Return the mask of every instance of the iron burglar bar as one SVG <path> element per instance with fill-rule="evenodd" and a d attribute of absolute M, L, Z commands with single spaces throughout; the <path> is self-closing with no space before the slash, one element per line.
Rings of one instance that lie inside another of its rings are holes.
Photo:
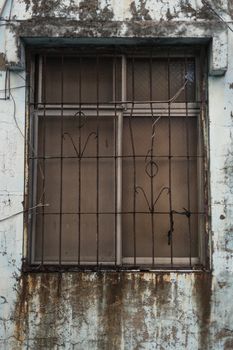
<path fill-rule="evenodd" d="M 28 258 L 26 268 L 39 270 L 88 269 L 127 269 L 192 268 L 205 263 L 203 259 L 205 220 L 204 199 L 204 151 L 200 113 L 200 88 L 202 80 L 199 50 L 191 51 L 184 48 L 167 52 L 144 47 L 124 47 L 111 49 L 92 47 L 69 52 L 65 54 L 60 51 L 30 52 L 29 66 L 34 93 L 30 101 L 29 154 L 29 180 L 30 199 L 27 207 L 32 208 L 28 216 L 30 236 Z"/>

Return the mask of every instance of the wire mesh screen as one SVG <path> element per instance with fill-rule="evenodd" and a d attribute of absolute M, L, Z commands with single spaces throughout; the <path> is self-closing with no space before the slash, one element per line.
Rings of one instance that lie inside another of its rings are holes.
<path fill-rule="evenodd" d="M 133 55 L 126 52 L 102 54 L 57 55 L 39 54 L 34 61 L 35 93 L 30 122 L 30 150 L 31 206 L 33 210 L 30 219 L 31 234 L 30 245 L 30 264 L 45 267 L 63 268 L 68 265 L 80 269 L 86 267 L 103 268 L 146 268 L 186 266 L 190 267 L 200 263 L 200 246 L 202 242 L 205 215 L 203 201 L 203 163 L 204 155 L 197 86 L 197 68 L 195 58 L 190 55 L 179 57 L 144 55 Z"/>

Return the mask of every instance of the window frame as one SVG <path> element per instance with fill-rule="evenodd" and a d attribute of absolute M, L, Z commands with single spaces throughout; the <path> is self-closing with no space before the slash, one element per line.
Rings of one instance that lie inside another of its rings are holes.
<path fill-rule="evenodd" d="M 122 229 L 121 225 L 122 217 L 122 144 L 123 126 L 123 117 L 131 114 L 132 103 L 127 101 L 126 94 L 127 87 L 126 76 L 126 58 L 122 54 L 122 102 L 120 107 L 114 107 L 110 108 L 103 105 L 98 107 L 102 115 L 117 117 L 116 127 L 117 129 L 117 194 L 116 192 L 117 200 L 117 245 L 116 249 L 117 253 L 117 265 L 114 261 L 110 263 L 101 262 L 97 266 L 91 262 L 80 262 L 79 266 L 71 264 L 68 262 L 45 263 L 56 270 L 61 268 L 92 269 L 98 268 L 109 269 L 115 269 L 130 270 L 136 268 L 132 263 L 133 258 L 122 258 Z M 26 191 L 28 194 L 28 199 L 27 203 L 29 210 L 27 218 L 28 222 L 27 228 L 28 236 L 26 244 L 25 265 L 26 269 L 38 268 L 39 263 L 35 261 L 33 255 L 35 243 L 35 230 L 33 216 L 35 219 L 36 204 L 32 198 L 36 198 L 35 194 L 37 189 L 36 178 L 37 166 L 35 165 L 26 183 Z M 208 221 L 204 218 L 204 223 L 198 224 L 198 237 L 199 257 L 192 257 L 193 262 L 192 266 L 188 266 L 189 257 L 179 258 L 173 257 L 173 261 L 174 269 L 171 265 L 171 258 L 155 258 L 157 262 L 154 268 L 148 268 L 148 270 L 177 269 L 192 269 L 196 266 L 202 268 L 207 266 L 205 262 L 208 255 L 206 245 L 204 242 L 204 236 L 208 229 Z M 167 102 L 161 102 L 153 112 L 159 116 L 162 113 L 170 118 L 176 115 L 187 117 L 187 115 L 196 117 L 201 113 L 206 114 L 206 111 L 201 111 L 203 108 L 199 102 L 172 102 L 172 109 Z M 29 114 L 33 113 L 36 121 L 30 124 L 28 117 L 28 139 L 33 138 L 33 152 L 28 146 L 28 156 L 32 152 L 38 153 L 34 145 L 37 145 L 38 129 L 38 116 L 43 114 L 44 107 L 35 111 L 33 107 L 34 100 L 32 95 L 29 90 L 29 102 L 30 100 Z M 41 99 L 42 83 L 42 70 L 37 78 L 35 75 L 35 63 L 32 58 L 34 51 L 30 50 L 29 58 L 30 62 L 29 85 L 36 87 L 35 80 L 38 79 L 38 103 L 44 105 Z M 151 115 L 151 110 L 146 109 L 149 103 L 143 103 L 134 108 L 134 115 L 139 117 L 148 113 Z M 52 104 L 46 106 L 46 116 L 48 111 L 54 116 L 61 116 L 60 108 Z M 200 69 L 200 53 L 191 53 L 190 56 L 195 58 L 196 76 L 201 76 Z M 201 120 L 198 118 L 198 136 L 197 148 L 201 147 L 200 140 L 205 143 L 201 134 L 207 133 L 200 124 Z M 89 106 L 88 104 L 82 107 L 88 115 L 96 116 L 96 105 Z M 145 264 L 145 258 L 136 257 L 138 264 L 142 270 L 147 269 L 146 265 L 151 265 L 151 261 Z M 201 78 L 197 78 L 196 89 L 196 93 L 199 101 L 201 94 Z M 201 174 L 207 170 L 205 168 L 202 172 L 199 168 L 200 175 L 198 179 L 204 178 L 204 182 L 199 180 L 199 185 L 201 188 L 206 181 L 206 174 Z M 72 108 L 77 111 L 77 107 L 70 105 L 62 104 L 63 113 L 69 109 L 69 113 Z M 171 57 L 183 57 L 172 50 Z M 164 57 L 163 54 L 159 53 L 154 57 Z M 128 262 L 130 266 L 121 265 Z M 205 164 L 206 153 L 203 160 Z M 56 50 L 56 54 L 62 51 Z M 204 145 L 204 151 L 206 152 L 206 146 Z M 41 51 L 35 50 L 36 54 Z M 27 171 L 29 168 L 29 164 L 27 164 Z M 184 57 L 188 57 L 186 53 Z M 147 259 L 151 260 L 151 256 Z M 198 164 L 198 167 L 203 167 Z M 33 190 L 32 186 L 33 181 Z"/>

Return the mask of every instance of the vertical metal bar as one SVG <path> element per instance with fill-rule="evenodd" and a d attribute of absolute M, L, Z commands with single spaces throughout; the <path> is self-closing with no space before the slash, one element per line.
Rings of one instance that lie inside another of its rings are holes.
<path fill-rule="evenodd" d="M 204 197 L 208 201 L 208 197 L 205 196 L 205 187 L 208 188 L 208 185 L 204 187 L 204 183 L 208 183 L 208 179 L 207 181 L 204 180 L 205 176 L 205 171 L 204 166 L 203 159 L 207 159 L 204 150 L 208 149 L 208 147 L 204 147 L 204 140 L 208 140 L 206 133 L 206 128 L 205 124 L 206 120 L 205 115 L 206 110 L 205 101 L 205 66 L 205 51 L 201 49 L 200 56 L 195 58 L 195 72 L 194 83 L 196 94 L 196 100 L 200 100 L 200 111 L 197 118 L 198 141 L 197 146 L 197 153 L 200 157 L 197 161 L 198 187 L 198 212 L 203 212 L 204 206 Z M 206 265 L 205 258 L 206 260 L 205 247 L 205 229 L 207 229 L 207 225 L 204 224 L 209 222 L 205 220 L 205 216 L 198 214 L 198 251 L 198 255 L 200 259 L 200 264 Z M 199 78 L 199 84 L 197 83 Z"/>
<path fill-rule="evenodd" d="M 4 88 L 5 92 L 4 95 L 4 99 L 7 100 L 7 96 L 8 84 L 8 75 L 9 69 L 7 69 L 5 73 L 5 84 Z"/>
<path fill-rule="evenodd" d="M 117 265 L 122 265 L 122 253 L 123 249 L 122 234 L 122 185 L 123 187 L 122 178 L 122 169 L 123 161 L 122 157 L 123 153 L 123 131 L 124 117 L 123 112 L 117 113 L 117 174 L 116 172 L 117 178 Z M 121 60 L 121 98 L 123 105 L 127 98 L 127 63 L 125 55 L 122 55 Z"/>
<path fill-rule="evenodd" d="M 118 216 L 117 199 L 117 188 L 118 190 L 117 183 L 117 138 L 118 134 L 117 129 L 117 121 L 118 123 L 117 114 L 116 94 L 117 92 L 117 75 L 116 71 L 117 69 L 117 65 L 116 50 L 114 53 L 114 57 L 112 62 L 113 64 L 113 96 L 114 106 L 114 118 L 113 122 L 114 130 L 114 213 L 115 211 L 114 218 L 114 259 L 115 267 L 117 266 L 118 262 L 118 242 L 117 237 L 118 239 L 117 224 Z"/>
<path fill-rule="evenodd" d="M 170 57 L 168 54 L 168 61 L 167 59 L 168 67 L 168 73 L 167 71 L 168 77 L 168 104 L 168 119 L 169 127 L 168 125 L 169 139 L 169 208 L 170 216 L 169 214 L 170 222 L 170 238 L 169 236 L 170 242 L 170 250 L 171 262 L 171 266 L 173 266 L 173 229 L 174 227 L 172 205 L 172 178 L 171 159 L 171 104 L 170 100 L 171 96 L 171 88 L 170 83 L 171 85 L 170 76 Z"/>
<path fill-rule="evenodd" d="M 28 188 L 32 189 L 33 177 L 33 170 L 32 173 L 32 177 L 29 177 L 29 181 L 27 181 L 28 177 L 27 178 L 28 171 L 31 171 L 33 162 L 34 162 L 30 157 L 34 157 L 32 152 L 32 147 L 28 147 L 31 141 L 30 137 L 32 134 L 31 115 L 32 117 L 32 106 L 31 102 L 34 102 L 34 96 L 32 96 L 30 89 L 27 89 L 25 97 L 26 97 L 25 116 L 25 125 L 24 129 L 25 133 L 24 142 L 25 155 L 24 160 L 24 185 L 23 204 L 24 210 L 28 210 L 31 207 L 32 201 L 31 202 L 33 192 L 30 190 L 28 194 Z M 27 261 L 31 261 L 31 251 L 30 246 L 32 239 L 33 235 L 28 236 L 28 232 L 32 232 L 31 229 L 31 216 L 35 215 L 32 210 L 29 220 L 29 213 L 24 211 L 23 216 L 23 222 L 28 224 L 27 229 L 28 230 L 24 230 L 22 240 L 22 260 L 23 264 Z M 28 83 L 34 93 L 33 87 L 34 85 L 35 69 L 35 60 L 33 61 L 30 55 L 30 64 L 27 68 L 25 76 L 26 76 L 25 82 Z M 8 78 L 7 69 L 5 80 L 5 98 L 6 100 L 7 78 Z M 27 78 L 28 72 L 30 72 L 29 77 L 30 77 L 29 82 Z"/>
<path fill-rule="evenodd" d="M 28 92 L 28 104 L 27 108 L 28 114 L 26 120 L 28 123 L 28 133 L 26 133 L 27 138 L 25 140 L 25 148 L 27 151 L 27 156 L 32 158 L 28 158 L 28 169 L 26 167 L 27 165 L 25 157 L 25 173 L 27 169 L 31 175 L 29 178 L 28 185 L 30 191 L 28 192 L 26 180 L 26 175 L 25 178 L 25 190 L 24 199 L 26 204 L 27 193 L 29 194 L 28 198 L 27 208 L 36 206 L 37 202 L 37 180 L 38 158 L 37 160 L 38 152 L 38 128 L 37 124 L 38 122 L 38 118 L 35 111 L 36 107 L 35 102 L 36 104 L 37 99 L 34 93 L 35 89 L 35 76 L 38 75 L 38 66 L 35 61 L 35 56 L 33 62 L 31 61 L 29 80 L 29 85 L 33 87 Z M 36 213 L 37 211 L 35 207 L 31 214 L 27 212 L 28 223 L 29 225 L 27 233 L 28 232 L 32 233 L 27 238 L 25 234 L 23 245 L 24 251 L 23 261 L 27 260 L 31 263 L 35 261 L 35 251 L 36 247 L 35 243 L 36 225 Z M 30 103 L 34 103 L 33 107 Z M 30 56 L 31 60 L 33 58 Z M 41 170 L 42 173 L 42 167 Z"/>
<path fill-rule="evenodd" d="M 134 56 L 132 59 L 132 105 L 131 114 L 129 119 L 129 123 L 131 140 L 133 156 L 133 237 L 134 243 L 133 241 L 134 259 L 134 265 L 136 265 L 136 256 L 137 252 L 136 239 L 136 167 L 135 148 L 134 139 L 132 125 L 132 119 L 134 108 L 135 92 L 134 71 L 135 67 L 134 60 Z"/>
<path fill-rule="evenodd" d="M 121 111 L 119 114 L 118 112 L 117 125 L 117 265 L 121 265 L 122 261 L 122 216 L 121 211 L 122 213 L 122 152 L 123 146 L 122 148 L 123 134 L 123 114 Z"/>
<path fill-rule="evenodd" d="M 186 162 L 187 166 L 186 168 L 187 184 L 187 188 L 188 192 L 187 194 L 188 208 L 188 213 L 190 213 L 190 166 L 189 145 L 189 132 L 188 103 L 188 94 L 187 87 L 188 89 L 188 85 L 186 82 L 185 89 L 185 107 L 186 113 L 185 117 L 186 135 Z M 189 243 L 189 262 L 191 268 L 192 262 L 192 242 L 191 221 L 191 217 L 189 214 L 187 217 L 188 221 L 188 225 Z M 187 70 L 187 58 L 186 56 L 184 60 L 185 66 L 185 79 L 187 79 L 187 75 L 188 71 Z"/>
<path fill-rule="evenodd" d="M 31 198 L 30 202 L 32 207 L 36 207 L 36 205 L 42 201 L 43 190 L 41 196 L 38 201 L 38 168 L 40 172 L 40 180 L 43 186 L 44 177 L 44 173 L 42 169 L 41 162 L 41 158 L 39 161 L 38 158 L 38 113 L 31 109 L 30 118 L 33 118 L 31 125 L 29 146 L 33 144 L 33 148 L 29 147 L 30 155 L 32 158 L 30 163 L 31 167 L 31 180 L 32 178 L 31 187 L 32 191 Z M 37 209 L 35 208 L 32 212 L 32 220 L 31 231 L 32 233 L 31 248 L 33 248 L 31 252 L 31 261 L 35 261 L 36 245 L 36 241 L 35 237 L 37 233 L 36 231 Z M 41 257 L 42 255 L 42 242 L 41 244 Z"/>
<path fill-rule="evenodd" d="M 80 55 L 79 62 L 79 112 L 78 123 L 79 127 L 78 130 L 79 135 L 78 140 L 78 151 L 79 155 L 78 162 L 78 265 L 80 265 L 81 245 L 81 180 L 82 182 L 81 175 L 81 157 L 82 137 L 82 127 L 81 123 L 82 107 L 81 108 L 82 93 L 81 95 L 82 87 L 82 59 Z"/>
<path fill-rule="evenodd" d="M 127 63 L 126 56 L 124 55 L 122 55 L 122 59 L 121 64 L 122 62 L 122 66 L 121 75 L 122 73 L 121 90 L 122 90 L 121 92 L 122 96 L 121 96 L 123 104 L 124 106 L 124 103 L 127 99 Z M 126 107 L 125 105 L 124 107 Z"/>
<path fill-rule="evenodd" d="M 96 127 L 96 159 L 97 165 L 96 172 L 96 186 L 97 190 L 96 197 L 96 221 L 97 219 L 96 226 L 96 261 L 97 267 L 99 264 L 99 56 L 97 56 L 96 59 L 96 90 L 97 102 Z"/>
<path fill-rule="evenodd" d="M 41 103 L 43 98 L 44 102 L 46 98 L 45 93 L 46 93 L 45 80 L 46 75 L 42 74 L 43 71 L 44 73 L 42 58 L 43 57 L 39 56 L 39 65 L 38 70 L 39 68 L 38 81 L 38 94 L 37 99 L 38 103 Z M 45 54 L 44 57 L 46 57 Z M 43 92 L 42 90 L 43 88 Z"/>
<path fill-rule="evenodd" d="M 43 78 L 40 78 L 43 80 L 43 132 L 43 164 L 42 168 L 43 168 L 42 189 L 42 205 L 43 203 L 42 212 L 42 231 L 41 250 L 41 264 L 43 267 L 44 261 L 44 235 L 45 217 L 44 213 L 45 209 L 44 207 L 45 201 L 45 181 L 46 177 L 45 166 L 45 161 L 46 141 L 46 102 L 47 104 L 46 97 L 46 74 L 47 66 L 46 55 L 44 55 L 43 58 L 43 66 L 41 61 L 40 66 L 40 70 L 43 70 L 40 73 L 41 77 L 43 73 Z M 42 91 L 42 90 L 39 90 L 39 92 Z"/>
<path fill-rule="evenodd" d="M 198 77 L 199 77 L 200 85 L 199 83 L 200 88 L 199 95 L 201 103 L 200 114 L 201 145 L 202 149 L 203 160 L 202 169 L 203 174 L 202 183 L 203 190 L 202 197 L 204 208 L 205 215 L 203 219 L 203 228 L 201 238 L 201 248 L 200 246 L 202 261 L 208 268 L 212 268 L 212 245 L 210 245 L 209 250 L 206 249 L 208 245 L 210 224 L 210 214 L 209 197 L 210 193 L 209 168 L 209 130 L 207 126 L 209 121 L 208 120 L 208 105 L 206 100 L 207 96 L 208 65 L 207 59 L 208 55 L 207 52 L 207 48 L 201 50 L 200 57 L 200 65 L 199 63 L 200 71 Z"/>
<path fill-rule="evenodd" d="M 151 116 L 152 128 L 151 133 L 152 131 L 151 138 L 150 167 L 150 196 L 151 200 L 150 207 L 151 225 L 152 245 L 152 265 L 154 268 L 155 258 L 155 244 L 154 215 L 154 186 L 153 165 L 153 150 L 154 146 L 155 128 L 153 112 L 153 103 L 151 103 Z M 150 94 L 149 92 L 150 97 L 150 101 L 152 101 L 152 51 L 151 54 L 149 64 L 149 78 Z"/>
<path fill-rule="evenodd" d="M 62 210 L 63 212 L 63 135 L 64 131 L 63 108 L 64 108 L 63 103 L 64 103 L 63 98 L 64 91 L 63 90 L 63 85 L 64 65 L 64 57 L 62 54 L 61 59 L 61 119 L 60 132 L 61 138 L 60 153 L 61 157 L 60 166 L 60 206 L 59 225 L 59 262 L 60 268 L 62 263 L 61 259 L 62 249 L 62 231 L 63 215 Z"/>

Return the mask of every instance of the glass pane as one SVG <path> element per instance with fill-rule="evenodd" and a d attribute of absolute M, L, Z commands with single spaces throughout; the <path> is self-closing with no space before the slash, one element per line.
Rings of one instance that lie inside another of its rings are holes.
<path fill-rule="evenodd" d="M 198 238 L 198 215 L 192 214 L 190 218 L 184 212 L 188 209 L 193 212 L 198 212 L 197 184 L 197 148 L 195 140 L 197 133 L 196 120 L 192 118 L 177 117 L 171 118 L 170 124 L 171 130 L 171 159 L 169 167 L 169 119 L 164 117 L 156 123 L 156 127 L 153 131 L 153 119 L 144 117 L 124 118 L 123 148 L 123 214 L 123 225 L 122 229 L 123 245 L 123 257 L 133 258 L 136 244 L 136 258 L 152 258 L 153 243 L 155 257 L 170 257 L 171 249 L 168 239 L 168 235 L 170 228 L 170 206 L 169 202 L 170 194 L 173 213 L 173 245 L 173 257 L 182 257 L 197 256 Z M 170 188 L 169 173 L 171 174 L 171 186 Z M 151 207 L 154 207 L 154 214 L 152 215 Z M 187 154 L 192 155 L 188 161 Z M 192 248 L 190 253 L 190 238 Z M 187 143 L 187 131 L 189 143 Z M 147 260 L 151 264 L 151 259 Z"/>
<path fill-rule="evenodd" d="M 41 243 L 44 239 L 44 262 L 59 261 L 59 242 L 61 238 L 61 256 L 62 262 L 77 262 L 79 251 L 83 260 L 96 262 L 97 246 L 97 231 L 99 235 L 99 261 L 109 262 L 114 261 L 115 247 L 115 164 L 115 136 L 114 117 L 86 117 L 81 120 L 77 116 L 63 117 L 63 134 L 61 126 L 62 117 L 39 117 L 38 153 L 41 158 L 38 162 L 37 169 L 37 203 L 43 202 L 49 205 L 41 209 L 36 222 L 36 234 L 35 255 L 38 260 L 42 255 Z M 79 248 L 79 238 L 81 243 Z"/>
<path fill-rule="evenodd" d="M 127 59 L 127 99 L 131 101 L 163 101 L 165 102 L 176 95 L 180 90 L 180 92 L 175 101 L 178 102 L 191 101 L 195 101 L 195 63 L 193 58 L 155 58 L 151 57 L 143 58 L 138 58 L 136 57 Z M 185 89 L 181 90 L 185 83 L 186 79 L 189 79 Z"/>
<path fill-rule="evenodd" d="M 121 99 L 119 94 L 121 87 L 120 64 L 119 59 L 115 60 L 109 57 L 70 57 L 64 56 L 63 58 L 58 56 L 55 57 L 47 56 L 43 64 L 43 85 L 42 89 L 43 97 L 43 101 L 47 103 L 81 103 L 111 102 L 115 99 L 115 95 L 118 100 Z"/>

